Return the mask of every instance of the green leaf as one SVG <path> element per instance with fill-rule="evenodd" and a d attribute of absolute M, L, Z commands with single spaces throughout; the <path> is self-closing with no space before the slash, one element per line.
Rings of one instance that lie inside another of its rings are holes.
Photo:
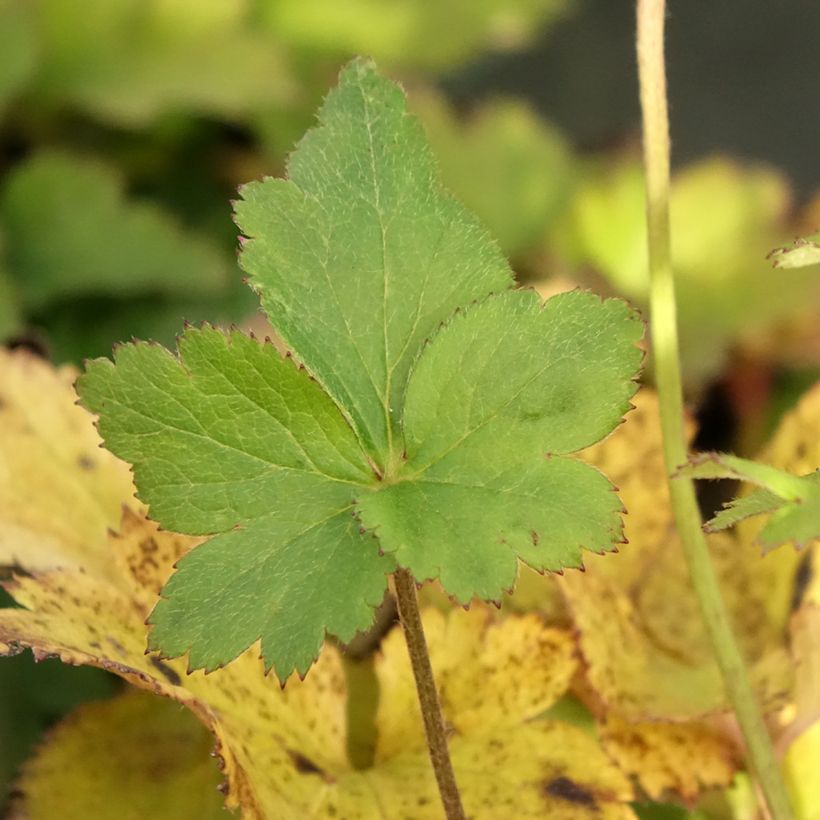
<path fill-rule="evenodd" d="M 797 476 L 771 466 L 725 454 L 707 453 L 694 457 L 690 462 L 679 469 L 678 474 L 701 479 L 732 478 L 757 484 L 761 489 L 732 501 L 703 527 L 710 533 L 728 528 L 747 518 L 763 514 L 774 513 L 755 538 L 765 551 L 791 541 L 799 548 L 820 537 L 820 470 L 804 476 Z"/>
<path fill-rule="evenodd" d="M 84 294 L 101 294 L 124 297 L 152 293 L 186 295 L 218 292 L 226 283 L 229 267 L 216 246 L 182 229 L 168 214 L 155 206 L 126 199 L 120 178 L 106 166 L 74 156 L 49 152 L 40 154 L 18 168 L 8 180 L 0 202 L 0 219 L 6 239 L 7 268 L 17 283 L 25 306 L 36 311 L 56 302 Z"/>
<path fill-rule="evenodd" d="M 690 458 L 689 462 L 678 469 L 676 475 L 700 479 L 734 479 L 752 483 L 775 494 L 780 498 L 787 501 L 801 501 L 811 492 L 811 487 L 804 479 L 765 464 L 722 453 L 702 453 Z"/>
<path fill-rule="evenodd" d="M 437 168 L 418 121 L 407 113 L 402 90 L 378 74 L 371 62 L 356 59 L 342 72 L 339 85 L 328 97 L 319 114 L 320 126 L 306 135 L 288 163 L 289 181 L 269 179 L 244 186 L 235 210 L 240 228 L 248 238 L 240 258 L 272 323 L 298 357 L 345 411 L 364 445 L 383 470 L 401 455 L 399 419 L 409 372 L 420 345 L 458 307 L 511 285 L 510 270 L 493 242 L 470 214 L 441 188 Z"/>
<path fill-rule="evenodd" d="M 566 209 L 575 180 L 575 169 L 570 148 L 558 132 L 523 103 L 512 99 L 495 100 L 480 106 L 465 123 L 439 96 L 416 96 L 412 107 L 419 113 L 441 166 L 443 178 L 449 189 L 488 226 L 508 257 L 533 251 L 542 246 L 548 227 Z"/>
<path fill-rule="evenodd" d="M 31 77 L 37 62 L 37 34 L 34 22 L 34 10 L 30 4 L 19 3 L 14 0 L 0 0 L 0 111 Z"/>
<path fill-rule="evenodd" d="M 351 63 L 321 110 L 322 127 L 308 134 L 290 161 L 291 180 L 248 185 L 237 216 L 249 238 L 242 255 L 269 316 L 307 369 L 300 369 L 242 333 L 187 329 L 179 344 L 179 359 L 155 345 L 122 346 L 112 362 L 94 361 L 77 386 L 86 406 L 100 415 L 99 430 L 112 452 L 133 464 L 139 494 L 164 529 L 214 537 L 182 558 L 152 615 L 150 645 L 173 657 L 188 652 L 190 667 L 211 669 L 228 662 L 261 637 L 263 657 L 283 681 L 294 668 L 302 675 L 314 659 L 326 630 L 344 641 L 369 624 L 397 559 L 420 579 L 439 576 L 451 595 L 495 598 L 514 581 L 518 557 L 540 570 L 580 565 L 582 548 L 604 551 L 621 537 L 621 505 L 599 471 L 567 456 L 609 434 L 629 407 L 642 354 L 636 346 L 644 326 L 627 304 L 581 292 L 562 294 L 543 305 L 535 292 L 510 291 L 511 275 L 497 249 L 467 213 L 442 191 L 418 122 L 406 114 L 404 95 L 364 60 Z"/>
<path fill-rule="evenodd" d="M 518 557 L 538 570 L 581 566 L 581 547 L 602 553 L 621 538 L 620 503 L 607 479 L 592 467 L 564 457 L 607 436 L 629 408 L 641 355 L 636 345 L 644 329 L 638 317 L 625 303 L 578 291 L 557 295 L 542 305 L 536 293 L 520 291 L 494 296 L 454 318 L 424 351 L 409 381 L 404 420 L 407 459 L 393 483 L 359 499 L 362 523 L 375 531 L 383 548 L 421 579 L 438 577 L 447 591 L 465 603 L 472 595 L 495 600 L 514 582 Z"/>
<path fill-rule="evenodd" d="M 146 3 L 142 0 L 96 0 L 92 13 L 78 17 L 74 0 L 45 0 L 37 5 L 37 26 L 42 58 L 34 89 L 43 102 L 62 107 L 69 103 L 116 125 L 135 128 L 147 126 L 160 115 L 182 111 L 204 112 L 235 118 L 257 107 L 280 105 L 292 95 L 293 87 L 279 41 L 259 30 L 255 4 L 230 0 L 178 0 Z"/>
<path fill-rule="evenodd" d="M 0 341 L 4 341 L 20 329 L 22 319 L 17 288 L 0 262 Z"/>
<path fill-rule="evenodd" d="M 569 5 L 563 0 L 440 0 L 431 4 L 414 0 L 347 0 L 343 4 L 332 0 L 312 0 L 307 4 L 299 0 L 277 0 L 261 4 L 259 10 L 263 23 L 279 38 L 283 37 L 297 48 L 319 50 L 344 58 L 357 53 L 369 54 L 381 61 L 438 70 L 461 64 L 485 48 L 508 49 L 526 44 L 549 23 L 557 19 Z"/>
<path fill-rule="evenodd" d="M 764 258 L 782 234 L 782 222 L 790 207 L 790 192 L 786 179 L 770 169 L 753 165 L 742 166 L 722 158 L 710 158 L 681 169 L 672 179 L 671 214 L 684 377 L 691 384 L 702 384 L 722 372 L 730 351 L 746 344 L 753 350 L 761 350 L 762 338 L 782 339 L 782 324 L 792 322 L 795 314 L 816 301 L 820 292 L 820 278 L 810 269 L 777 276 Z M 620 293 L 640 306 L 648 304 L 648 277 L 645 207 L 645 181 L 639 161 L 598 161 L 577 191 L 567 221 L 556 239 L 582 278 L 590 267 L 604 275 Z"/>
<path fill-rule="evenodd" d="M 370 623 L 373 608 L 381 601 L 393 562 L 380 556 L 372 538 L 362 536 L 353 515 L 352 499 L 362 486 L 375 480 L 347 424 L 321 389 L 270 344 L 260 344 L 236 331 L 228 335 L 210 328 L 188 329 L 179 342 L 179 360 L 160 347 L 141 343 L 121 346 L 114 361 L 94 360 L 77 386 L 85 405 L 100 415 L 99 430 L 113 452 L 132 463 L 141 498 L 149 504 L 152 516 L 168 529 L 199 535 L 220 534 L 183 558 L 152 615 L 151 645 L 172 656 L 190 650 L 190 668 L 214 668 L 230 660 L 260 638 L 267 667 L 274 665 L 282 681 L 295 669 L 304 674 L 319 650 L 326 629 L 344 641 Z"/>

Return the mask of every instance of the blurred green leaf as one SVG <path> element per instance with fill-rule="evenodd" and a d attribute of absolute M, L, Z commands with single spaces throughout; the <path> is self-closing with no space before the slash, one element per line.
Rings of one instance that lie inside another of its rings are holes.
<path fill-rule="evenodd" d="M 158 342 L 166 346 L 172 346 L 185 322 L 196 323 L 206 322 L 224 326 L 246 320 L 258 311 L 258 299 L 237 279 L 237 285 L 215 298 L 163 298 L 159 296 L 136 297 L 122 300 L 104 297 L 76 298 L 51 308 L 47 313 L 34 319 L 35 326 L 46 334 L 50 356 L 56 362 L 79 362 L 86 358 L 109 355 L 114 344 L 122 339 L 139 338 Z"/>
<path fill-rule="evenodd" d="M 21 314 L 17 290 L 3 263 L 2 252 L 4 248 L 0 240 L 0 342 L 4 341 L 20 329 L 21 319 Z"/>
<path fill-rule="evenodd" d="M 143 126 L 164 112 L 181 110 L 220 114 L 230 118 L 245 114 L 252 107 L 282 103 L 290 97 L 294 87 L 276 39 L 264 34 L 254 22 L 254 4 L 248 0 L 96 0 L 88 13 L 79 14 L 75 0 L 43 0 L 38 6 L 38 21 L 43 59 L 36 87 L 41 98 L 54 105 L 74 104 L 104 119 L 128 126 Z"/>
<path fill-rule="evenodd" d="M 442 98 L 431 95 L 414 95 L 413 107 L 421 118 L 441 168 L 444 183 L 468 208 L 475 212 L 498 240 L 506 255 L 513 256 L 539 247 L 550 224 L 568 203 L 574 179 L 574 168 L 570 148 L 558 132 L 541 119 L 526 105 L 511 99 L 494 101 L 483 106 L 462 123 Z"/>
<path fill-rule="evenodd" d="M 682 352 L 686 376 L 690 382 L 701 382 L 719 372 L 731 347 L 746 344 L 757 350 L 762 332 L 770 330 L 820 294 L 820 280 L 813 272 L 796 271 L 786 277 L 774 272 L 764 257 L 777 240 L 791 199 L 787 185 L 779 173 L 760 167 L 743 167 L 723 158 L 715 158 L 690 166 L 674 177 L 671 206 L 673 263 L 677 276 Z M 593 167 L 579 190 L 557 242 L 565 259 L 580 269 L 591 266 L 608 278 L 619 292 L 645 306 L 648 294 L 643 177 L 637 161 L 625 160 Z"/>
<path fill-rule="evenodd" d="M 461 63 L 481 49 L 508 49 L 525 45 L 551 20 L 555 19 L 566 6 L 565 0 L 440 0 L 436 2 L 420 2 L 416 0 L 347 0 L 341 3 L 336 0 L 260 0 L 260 12 L 264 26 L 295 46 L 324 51 L 342 58 L 361 53 L 386 63 L 440 70 Z"/>
<path fill-rule="evenodd" d="M 724 453 L 700 453 L 691 457 L 687 463 L 678 468 L 675 476 L 686 476 L 697 479 L 731 479 L 749 482 L 786 501 L 805 501 L 812 493 L 813 479 L 796 476 L 768 465 Z"/>
<path fill-rule="evenodd" d="M 208 241 L 182 229 L 168 212 L 150 204 L 127 199 L 116 171 L 95 162 L 58 153 L 41 153 L 16 169 L 8 179 L 0 199 L 0 223 L 5 230 L 7 266 L 20 291 L 22 301 L 28 310 L 40 310 L 52 303 L 89 294 L 125 297 L 154 293 L 175 294 L 179 296 L 215 294 L 225 286 L 230 269 L 222 253 Z"/>
<path fill-rule="evenodd" d="M 32 5 L 18 0 L 0 0 L 0 109 L 14 95 L 32 74 L 36 63 L 36 46 Z"/>

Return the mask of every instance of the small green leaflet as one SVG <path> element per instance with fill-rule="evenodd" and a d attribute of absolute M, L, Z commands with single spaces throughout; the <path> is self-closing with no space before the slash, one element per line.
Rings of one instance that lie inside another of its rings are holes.
<path fill-rule="evenodd" d="M 241 257 L 268 315 L 302 365 L 238 331 L 186 328 L 175 356 L 157 345 L 138 343 L 118 347 L 114 361 L 94 360 L 77 384 L 82 400 L 97 415 L 106 446 L 133 465 L 138 491 L 154 519 L 169 530 L 212 537 L 182 558 L 151 616 L 150 647 L 169 657 L 188 653 L 191 669 L 223 666 L 259 639 L 265 663 L 283 682 L 293 670 L 305 674 L 328 632 L 345 642 L 369 624 L 397 564 L 411 569 L 417 579 L 438 578 L 448 593 L 467 603 L 473 595 L 492 600 L 514 584 L 517 560 L 551 571 L 582 565 L 581 549 L 603 552 L 621 539 L 620 503 L 605 476 L 570 455 L 608 435 L 628 409 L 641 359 L 642 321 L 625 303 L 574 290 L 543 303 L 533 292 L 511 290 L 511 273 L 496 247 L 472 217 L 443 191 L 421 128 L 406 111 L 404 95 L 366 60 L 350 63 L 320 112 L 320 126 L 306 136 L 290 160 L 288 181 L 270 179 L 244 187 L 236 219 L 248 237 Z"/>
<path fill-rule="evenodd" d="M 773 514 L 757 535 L 757 541 L 766 552 L 790 541 L 798 548 L 820 538 L 820 470 L 804 476 L 797 476 L 767 465 L 730 455 L 717 453 L 704 453 L 696 456 L 678 470 L 678 474 L 700 479 L 716 479 L 727 478 L 741 480 L 757 485 L 760 489 L 748 495 L 734 500 L 703 526 L 709 533 L 726 529 L 745 519 L 762 514 Z"/>

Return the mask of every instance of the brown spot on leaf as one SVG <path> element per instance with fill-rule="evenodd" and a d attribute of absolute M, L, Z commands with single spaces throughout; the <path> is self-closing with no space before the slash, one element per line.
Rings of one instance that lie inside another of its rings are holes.
<path fill-rule="evenodd" d="M 90 471 L 94 469 L 95 465 L 94 461 L 89 457 L 84 455 L 77 458 L 77 464 L 80 469 L 84 471 Z"/>
<path fill-rule="evenodd" d="M 569 778 L 564 776 L 560 776 L 551 780 L 545 784 L 545 792 L 551 796 L 559 798 L 578 805 L 594 808 L 596 805 L 595 796 L 588 790 Z"/>
<path fill-rule="evenodd" d="M 333 782 L 333 778 L 331 777 L 311 760 L 299 752 L 292 750 L 287 751 L 292 760 L 297 771 L 302 774 L 316 774 L 320 776 L 327 782 Z"/>
<path fill-rule="evenodd" d="M 149 661 L 166 680 L 169 683 L 174 686 L 180 686 L 182 681 L 178 673 L 161 660 L 154 656 L 150 656 Z"/>

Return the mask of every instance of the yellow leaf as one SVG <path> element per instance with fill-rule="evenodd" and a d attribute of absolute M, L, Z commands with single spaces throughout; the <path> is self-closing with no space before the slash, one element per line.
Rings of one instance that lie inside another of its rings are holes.
<path fill-rule="evenodd" d="M 485 607 L 475 607 L 468 612 L 456 610 L 446 616 L 437 610 L 425 611 L 424 626 L 445 717 L 452 732 L 450 750 L 468 816 L 478 819 L 506 816 L 520 818 L 628 817 L 633 815 L 623 804 L 632 797 L 627 779 L 610 763 L 593 737 L 582 730 L 561 721 L 535 720 L 565 692 L 576 667 L 573 641 L 566 631 L 545 627 L 536 616 L 497 618 Z M 440 817 L 432 771 L 427 764 L 419 708 L 404 640 L 397 629 L 383 642 L 383 653 L 376 666 L 381 685 L 376 756 L 379 764 L 369 773 L 378 791 L 396 796 L 396 780 L 423 784 L 429 809 L 419 810 L 415 791 L 401 795 L 400 817 Z"/>
<path fill-rule="evenodd" d="M 645 793 L 655 801 L 674 795 L 693 804 L 703 788 L 728 787 L 740 765 L 739 751 L 728 734 L 717 727 L 704 722 L 692 722 L 683 724 L 665 723 L 630 723 L 614 717 L 605 720 L 600 730 L 602 744 L 622 770 L 634 776 Z"/>
<path fill-rule="evenodd" d="M 187 706 L 212 733 L 225 778 L 226 803 L 247 818 L 336 817 L 378 820 L 386 814 L 399 820 L 439 819 L 441 810 L 433 774 L 421 735 L 414 688 L 400 632 L 388 636 L 377 669 L 382 695 L 377 721 L 380 739 L 377 765 L 361 771 L 353 769 L 347 756 L 346 681 L 338 650 L 328 645 L 304 682 L 292 678 L 284 690 L 262 673 L 262 664 L 251 649 L 228 667 L 209 674 L 187 674 L 183 662 L 145 655 L 146 636 L 145 617 L 173 562 L 196 542 L 192 539 L 160 531 L 139 510 L 125 508 L 120 531 L 103 540 L 98 530 L 112 527 L 107 519 L 80 541 L 79 528 L 50 541 L 49 561 L 42 567 L 42 551 L 17 553 L 18 567 L 26 572 L 6 585 L 22 608 L 0 610 L 0 655 L 31 648 L 38 657 L 57 655 L 65 662 L 108 668 L 134 685 Z M 501 618 L 486 609 L 428 614 L 429 644 L 447 718 L 453 727 L 452 754 L 468 811 L 475 818 L 517 817 L 630 818 L 631 785 L 591 735 L 567 723 L 534 719 L 563 694 L 576 667 L 573 640 L 566 631 L 545 627 L 536 616 Z M 59 511 L 74 497 L 76 474 L 71 468 L 48 473 L 50 430 L 32 433 L 27 468 L 28 504 L 45 469 L 53 508 Z M 74 413 L 80 441 L 94 440 L 90 416 L 73 406 L 71 391 L 42 364 L 32 369 L 44 400 L 56 415 Z M 118 487 L 100 470 L 102 489 L 90 484 L 89 497 L 109 499 L 113 510 L 130 501 L 130 485 Z M 34 503 L 39 515 L 20 518 L 32 543 L 50 521 L 50 512 Z M 14 357 L 0 356 L 0 385 L 9 366 L 17 366 Z M 80 779 L 85 761 L 76 755 L 69 769 Z M 75 434 L 67 429 L 59 446 L 70 452 Z M 23 373 L 20 390 L 22 404 L 28 394 Z M 8 428 L 0 428 L 0 443 L 5 438 Z"/>
<path fill-rule="evenodd" d="M 789 791 L 796 820 L 818 820 L 820 816 L 820 781 L 816 775 L 820 766 L 820 722 L 815 722 L 805 731 L 798 736 L 788 749 L 782 764 L 787 787 Z"/>
<path fill-rule="evenodd" d="M 568 631 L 544 627 L 539 618 L 533 615 L 498 621 L 486 607 L 475 606 L 468 612 L 455 612 L 447 616 L 436 610 L 426 610 L 423 623 L 445 714 L 454 731 L 462 735 L 502 723 L 516 725 L 541 715 L 566 691 L 577 666 L 574 643 Z M 415 738 L 412 748 L 422 748 L 424 744 L 420 710 L 403 636 L 395 630 L 383 643 L 377 670 L 381 684 L 381 699 L 378 719 L 379 731 L 376 753 L 378 759 L 390 759 L 407 748 L 408 738 Z"/>
<path fill-rule="evenodd" d="M 646 719 L 693 719 L 726 707 L 722 682 L 700 614 L 674 524 L 665 480 L 657 396 L 646 388 L 635 397 L 636 408 L 617 431 L 590 451 L 589 460 L 612 477 L 627 510 L 625 534 L 628 541 L 616 555 L 587 557 L 585 574 L 568 572 L 559 582 L 578 630 L 588 681 L 604 706 L 628 720 L 640 722 Z M 782 635 L 788 613 L 777 608 L 778 617 L 767 617 L 771 597 L 793 582 L 795 564 L 773 554 L 762 560 L 757 550 L 746 560 L 738 560 L 742 547 L 730 536 L 711 537 L 710 542 L 727 601 L 759 686 L 770 701 L 781 697 L 791 683 Z"/>
<path fill-rule="evenodd" d="M 28 570 L 64 567 L 91 566 L 102 574 L 111 571 L 104 555 L 108 529 L 119 526 L 122 503 L 132 503 L 133 489 L 128 466 L 100 447 L 101 442 L 85 410 L 75 405 L 77 398 L 72 386 L 76 373 L 69 366 L 56 370 L 29 352 L 0 352 L 0 555 L 0 563 L 7 565 L 23 564 Z"/>
<path fill-rule="evenodd" d="M 820 783 L 816 775 L 820 762 L 820 608 L 817 601 L 808 601 L 793 615 L 791 625 L 791 640 L 793 657 L 796 668 L 796 681 L 794 702 L 792 710 L 793 718 L 779 739 L 778 746 L 785 751 L 782 762 L 783 773 L 791 798 L 797 820 L 818 820 L 820 816 Z"/>
<path fill-rule="evenodd" d="M 20 795 L 12 809 L 12 816 L 21 820 L 53 820 L 57 818 L 92 818 L 98 820 L 212 820 L 227 818 L 218 789 L 220 774 L 209 754 L 213 739 L 191 714 L 171 702 L 133 691 L 115 699 L 82 706 L 56 727 L 26 765 L 16 787 Z"/>

